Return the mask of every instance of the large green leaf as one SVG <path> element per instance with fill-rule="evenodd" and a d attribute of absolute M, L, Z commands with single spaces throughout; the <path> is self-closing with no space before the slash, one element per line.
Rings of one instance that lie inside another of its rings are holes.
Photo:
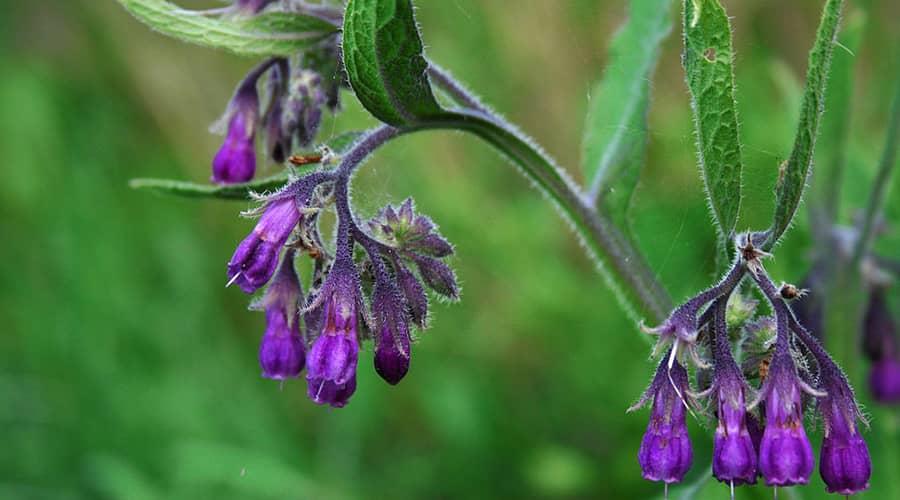
<path fill-rule="evenodd" d="M 168 179 L 138 178 L 129 181 L 129 186 L 134 189 L 151 191 L 163 194 L 194 198 L 214 198 L 240 200 L 246 200 L 251 199 L 251 193 L 262 193 L 276 190 L 285 184 L 289 178 L 287 171 L 265 178 L 245 183 L 221 185 L 198 183 Z"/>
<path fill-rule="evenodd" d="M 132 179 L 128 185 L 134 189 L 150 191 L 158 193 L 193 198 L 212 198 L 238 200 L 247 200 L 252 199 L 252 194 L 270 192 L 281 188 L 290 178 L 291 171 L 286 170 L 271 176 L 244 183 L 224 185 L 209 184 L 167 179 L 143 178 Z M 353 131 L 340 134 L 326 141 L 324 147 L 338 155 L 343 154 L 363 133 Z M 299 169 L 304 170 L 316 168 L 318 164 L 311 164 Z"/>
<path fill-rule="evenodd" d="M 722 237 L 727 238 L 732 235 L 736 225 L 741 203 L 741 179 L 742 165 L 739 123 L 734 96 L 733 57 L 730 22 L 724 9 L 718 0 L 684 0 L 683 16 L 684 46 L 683 62 L 691 98 L 698 148 L 698 156 L 707 195 L 714 219 Z"/>
<path fill-rule="evenodd" d="M 344 20 L 343 48 L 344 62 L 349 81 L 357 97 L 368 111 L 381 121 L 396 126 L 415 124 L 440 114 L 442 110 L 434 96 L 426 73 L 428 66 L 423 54 L 423 46 L 416 27 L 411 0 L 350 0 L 346 8 Z"/>
<path fill-rule="evenodd" d="M 809 55 L 806 84 L 800 111 L 800 118 L 792 150 L 788 159 L 779 168 L 776 192 L 774 220 L 764 248 L 771 248 L 790 226 L 802 198 L 814 156 L 814 149 L 821 117 L 825 104 L 825 91 L 834 48 L 839 26 L 843 0 L 827 0 L 817 32 L 815 43 Z"/>
<path fill-rule="evenodd" d="M 295 13 L 272 11 L 253 16 L 231 15 L 212 17 L 201 15 L 187 14 L 176 5 L 164 0 L 117 0 L 135 17 L 155 30 L 167 35 L 187 42 L 214 48 L 224 49 L 240 55 L 252 56 L 271 55 L 291 55 L 337 31 L 337 27 L 319 18 Z"/>
<path fill-rule="evenodd" d="M 624 229 L 628 227 L 626 213 L 643 164 L 647 137 L 647 112 L 650 82 L 659 54 L 661 44 L 671 30 L 671 0 L 631 0 L 628 20 L 615 37 L 610 48 L 610 62 L 591 94 L 582 147 L 582 162 L 590 199 L 594 201 Z"/>

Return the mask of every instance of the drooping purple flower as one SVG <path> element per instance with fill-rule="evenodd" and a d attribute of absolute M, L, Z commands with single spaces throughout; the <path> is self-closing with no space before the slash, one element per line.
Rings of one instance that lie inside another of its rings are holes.
<path fill-rule="evenodd" d="M 279 253 L 300 219 L 300 213 L 293 196 L 277 197 L 268 202 L 259 221 L 253 230 L 237 247 L 228 265 L 228 279 L 236 282 L 245 293 L 253 293 L 269 281 L 277 267 Z"/>
<path fill-rule="evenodd" d="M 280 268 L 259 305 L 264 308 L 266 317 L 266 329 L 261 342 L 259 353 L 259 360 L 264 378 L 280 380 L 297 377 L 303 368 L 305 359 L 305 347 L 299 328 L 299 309 L 302 298 L 302 289 L 294 267 L 294 250 L 286 252 Z"/>
<path fill-rule="evenodd" d="M 715 434 L 712 467 L 714 476 L 720 481 L 734 485 L 755 483 L 757 475 L 757 453 L 747 425 L 747 410 L 745 400 L 747 384 L 740 369 L 732 355 L 726 320 L 727 297 L 722 297 L 712 304 L 714 314 L 712 323 L 714 367 L 712 389 L 717 401 L 717 415 L 718 423 Z"/>
<path fill-rule="evenodd" d="M 849 495 L 868 489 L 871 472 L 871 462 L 866 443 L 858 432 L 857 420 L 859 413 L 851 391 L 841 376 L 826 383 L 827 395 L 819 401 L 819 408 L 825 423 L 825 433 L 820 454 L 820 474 L 827 487 L 827 492 Z"/>
<path fill-rule="evenodd" d="M 892 356 L 883 357 L 883 358 L 872 365 L 869 377 L 869 387 L 873 397 L 878 402 L 884 404 L 896 404 L 900 403 L 900 361 Z"/>
<path fill-rule="evenodd" d="M 801 384 L 789 349 L 775 350 L 763 391 L 766 413 L 766 424 L 759 450 L 759 468 L 768 486 L 786 486 L 807 483 L 813 470 L 814 462 L 812 447 L 803 427 Z"/>
<path fill-rule="evenodd" d="M 212 181 L 221 184 L 228 184 L 244 182 L 251 180 L 255 174 L 256 162 L 254 144 L 259 111 L 259 105 L 255 78 L 248 78 L 239 87 L 229 106 L 230 117 L 228 123 L 226 137 L 221 147 L 215 156 L 212 163 Z"/>
<path fill-rule="evenodd" d="M 409 368 L 411 355 L 409 326 L 406 318 L 407 314 L 404 302 L 399 290 L 391 283 L 377 283 L 373 293 L 372 306 L 372 312 L 375 322 L 376 335 L 375 339 L 376 343 L 374 362 L 376 371 L 384 380 L 393 385 L 397 384 L 406 374 Z"/>
<path fill-rule="evenodd" d="M 235 5 L 238 10 L 245 13 L 252 14 L 258 13 L 277 0 L 236 0 Z"/>
<path fill-rule="evenodd" d="M 686 424 L 686 404 L 684 398 L 689 388 L 687 372 L 676 359 L 670 371 L 665 358 L 657 369 L 655 377 L 639 402 L 632 409 L 642 406 L 652 399 L 651 416 L 638 453 L 638 460 L 642 470 L 642 475 L 646 480 L 670 483 L 681 482 L 692 464 L 692 450 Z"/>
<path fill-rule="evenodd" d="M 720 481 L 737 485 L 755 483 L 757 475 L 757 453 L 747 425 L 747 414 L 745 400 L 745 385 L 736 372 L 730 370 L 717 375 L 715 384 L 718 407 L 718 423 L 715 433 L 712 466 L 714 476 Z"/>
<path fill-rule="evenodd" d="M 355 391 L 356 385 L 356 372 L 359 348 L 357 331 L 360 300 L 358 276 L 352 262 L 338 259 L 334 265 L 320 293 L 323 300 L 322 330 L 312 346 L 307 361 L 308 396 L 317 404 L 328 404 L 334 407 L 343 407 Z"/>

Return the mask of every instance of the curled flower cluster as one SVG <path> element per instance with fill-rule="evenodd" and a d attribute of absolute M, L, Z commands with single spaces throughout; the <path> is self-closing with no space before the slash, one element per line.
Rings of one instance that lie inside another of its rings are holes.
<path fill-rule="evenodd" d="M 305 148 L 312 144 L 319 130 L 324 108 L 334 113 L 340 108 L 339 93 L 341 86 L 345 85 L 341 67 L 337 35 L 325 38 L 307 50 L 290 58 L 276 57 L 265 60 L 246 75 L 238 85 L 217 128 L 224 129 L 225 138 L 212 163 L 212 181 L 219 184 L 245 183 L 254 177 L 257 165 L 256 150 L 257 135 L 260 130 L 265 138 L 265 154 L 274 162 L 282 164 L 296 147 Z M 226 15 L 250 16 L 258 14 L 264 10 L 277 8 L 278 0 L 237 0 L 231 9 L 226 9 Z M 260 86 L 264 90 L 262 100 L 266 105 L 263 109 L 260 104 Z"/>
<path fill-rule="evenodd" d="M 265 311 L 266 327 L 258 354 L 263 377 L 279 380 L 298 377 L 305 367 L 309 398 L 316 403 L 343 408 L 356 390 L 357 363 L 363 341 L 374 340 L 374 369 L 387 383 L 396 384 L 404 378 L 410 367 L 413 327 L 425 328 L 428 311 L 427 287 L 445 298 L 456 299 L 459 293 L 456 277 L 444 260 L 454 252 L 451 244 L 441 236 L 432 220 L 416 212 L 412 198 L 398 208 L 388 206 L 366 224 L 370 231 L 362 231 L 350 209 L 346 183 L 358 156 L 353 150 L 369 149 L 372 141 L 384 139 L 374 132 L 354 145 L 335 171 L 324 169 L 295 180 L 276 193 L 263 198 L 259 221 L 249 235 L 238 245 L 227 267 L 228 280 L 249 294 L 268 285 L 254 307 Z M 319 214 L 333 204 L 339 222 L 333 253 L 324 247 L 318 225 Z M 309 294 L 305 298 L 294 263 L 299 252 L 306 252 L 315 260 Z M 358 243 L 365 251 L 357 259 L 354 249 Z"/>
<path fill-rule="evenodd" d="M 755 483 L 760 476 L 769 487 L 807 484 L 815 464 L 813 449 L 804 427 L 804 410 L 813 403 L 823 421 L 825 431 L 819 458 L 819 470 L 829 492 L 848 495 L 868 489 L 872 463 L 858 424 L 864 422 L 848 380 L 816 338 L 797 320 L 786 301 L 802 294 L 800 290 L 790 285 L 777 287 L 768 276 L 760 261 L 767 255 L 754 247 L 752 236 L 745 237 L 734 265 L 719 283 L 676 308 L 661 326 L 647 330 L 660 336 L 659 346 L 669 346 L 649 387 L 637 406 L 653 401 L 651 417 L 637 457 L 645 479 L 673 483 L 682 481 L 691 464 L 692 456 L 684 410 L 700 407 L 699 402 L 708 398 L 714 410 L 710 412 L 716 421 L 712 462 L 712 475 L 732 487 Z M 735 290 L 747 275 L 767 299 L 775 315 L 747 321 L 746 305 L 751 303 Z M 697 392 L 691 389 L 683 359 L 695 363 L 701 386 Z M 733 355 L 732 342 L 742 333 L 749 338 L 741 339 L 747 361 L 740 366 Z M 729 315 L 729 299 L 738 304 L 739 314 Z M 758 378 L 758 389 L 749 383 Z"/>

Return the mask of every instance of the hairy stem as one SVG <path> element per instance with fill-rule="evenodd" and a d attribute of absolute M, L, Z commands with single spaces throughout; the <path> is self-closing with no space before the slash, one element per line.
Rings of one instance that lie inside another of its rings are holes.
<path fill-rule="evenodd" d="M 592 257 L 607 266 L 600 268 L 611 284 L 620 283 L 628 289 L 623 291 L 636 299 L 643 310 L 656 321 L 663 321 L 672 307 L 671 299 L 642 256 L 634 246 L 606 215 L 598 211 L 546 153 L 536 147 L 513 126 L 483 104 L 448 72 L 431 64 L 428 71 L 435 84 L 467 110 L 423 125 L 419 128 L 459 129 L 470 132 L 493 145 L 538 182 L 574 226 L 586 245 Z M 626 311 L 638 315 L 627 299 L 617 295 Z M 528 168 L 534 165 L 551 166 L 552 168 Z M 498 127 L 503 133 L 496 133 L 491 126 Z"/>

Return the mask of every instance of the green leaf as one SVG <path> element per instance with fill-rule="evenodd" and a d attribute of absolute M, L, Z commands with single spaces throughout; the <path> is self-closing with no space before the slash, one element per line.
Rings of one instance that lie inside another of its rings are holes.
<path fill-rule="evenodd" d="M 159 193 L 194 198 L 213 198 L 243 200 L 251 199 L 250 193 L 261 193 L 275 190 L 283 186 L 288 180 L 289 176 L 287 170 L 269 177 L 245 183 L 222 185 L 205 184 L 192 182 L 166 179 L 141 178 L 133 179 L 129 182 L 129 186 L 134 189 L 151 191 Z"/>
<path fill-rule="evenodd" d="M 139 20 L 160 33 L 188 42 L 208 47 L 224 49 L 240 55 L 251 56 L 276 55 L 291 55 L 319 41 L 329 35 L 337 32 L 337 27 L 321 19 L 297 13 L 279 12 L 266 12 L 253 16 L 230 15 L 215 17 L 187 13 L 176 5 L 164 0 L 118 0 L 120 4 Z"/>
<path fill-rule="evenodd" d="M 582 165 L 588 184 L 589 197 L 624 229 L 629 228 L 625 218 L 643 164 L 647 135 L 647 111 L 651 78 L 659 56 L 660 46 L 671 30 L 671 0 L 631 0 L 627 24 L 622 27 L 612 42 L 610 50 L 610 64 L 591 93 L 582 146 Z"/>
<path fill-rule="evenodd" d="M 718 0 L 684 0 L 683 18 L 684 40 L 683 62 L 691 98 L 698 148 L 698 157 L 709 203 L 721 237 L 726 240 L 733 234 L 739 213 L 741 201 L 741 181 L 742 163 L 737 110 L 734 97 L 733 57 L 730 22 L 724 9 Z"/>
<path fill-rule="evenodd" d="M 344 19 L 343 48 L 344 62 L 351 87 L 365 108 L 381 121 L 395 126 L 412 125 L 441 114 L 442 110 L 433 93 L 426 72 L 428 64 L 423 55 L 423 48 L 414 17 L 411 0 L 350 0 L 346 8 Z"/>
<path fill-rule="evenodd" d="M 192 198 L 212 198 L 238 200 L 252 200 L 252 193 L 261 193 L 274 191 L 282 187 L 290 179 L 291 171 L 286 170 L 268 177 L 244 183 L 225 185 L 219 185 L 167 179 L 141 178 L 133 179 L 128 183 L 132 189 L 152 191 L 157 193 Z M 352 131 L 343 133 L 330 139 L 325 146 L 336 154 L 342 154 L 361 136 L 361 132 Z M 293 169 L 293 173 L 304 170 L 310 170 L 316 168 L 319 164 L 311 164 L 299 169 Z"/>
<path fill-rule="evenodd" d="M 800 118 L 792 150 L 788 159 L 779 167 L 778 180 L 776 184 L 776 194 L 774 220 L 763 248 L 767 249 L 774 246 L 790 225 L 799 205 L 810 173 L 821 116 L 825 105 L 825 90 L 840 21 L 843 0 L 827 0 L 825 5 L 813 48 L 810 50 L 805 89 L 801 105 Z"/>

